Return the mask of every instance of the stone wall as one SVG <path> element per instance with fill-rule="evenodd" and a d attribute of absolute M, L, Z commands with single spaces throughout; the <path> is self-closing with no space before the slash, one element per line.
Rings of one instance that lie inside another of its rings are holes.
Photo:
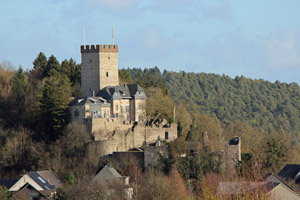
<path fill-rule="evenodd" d="M 160 163 L 161 156 L 165 158 L 168 158 L 169 155 L 168 148 L 167 146 L 147 146 L 143 148 L 144 150 L 144 167 L 153 166 L 158 167 Z"/>
<path fill-rule="evenodd" d="M 226 146 L 225 149 L 225 159 L 224 161 L 226 170 L 228 170 L 232 172 L 235 172 L 236 167 L 238 166 L 241 161 L 241 141 L 240 137 L 233 137 Z"/>
<path fill-rule="evenodd" d="M 166 126 L 160 126 L 148 127 L 141 124 L 136 126 L 130 124 L 126 124 L 122 123 L 122 120 L 116 119 L 114 121 L 98 118 L 86 119 L 87 127 L 90 127 L 89 131 L 93 134 L 94 140 L 99 142 L 106 141 L 105 145 L 103 152 L 106 153 L 102 155 L 112 154 L 113 152 L 126 151 L 135 148 L 141 147 L 147 144 L 156 142 L 159 137 L 162 140 L 171 141 L 177 138 L 177 125 L 173 124 Z"/>
<path fill-rule="evenodd" d="M 85 97 L 89 96 L 93 96 L 93 91 L 96 93 L 101 89 L 107 86 L 115 86 L 119 85 L 118 68 L 118 45 L 87 45 L 85 46 L 81 46 L 81 80 L 82 96 Z"/>

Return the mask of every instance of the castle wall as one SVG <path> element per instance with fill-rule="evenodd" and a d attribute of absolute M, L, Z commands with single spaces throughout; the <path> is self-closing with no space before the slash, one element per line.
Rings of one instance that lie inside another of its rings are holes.
<path fill-rule="evenodd" d="M 92 53 L 88 52 L 90 53 L 82 53 L 81 56 L 81 83 L 82 95 L 83 97 L 92 96 L 93 91 L 98 92 L 100 88 L 100 79 L 99 60 L 99 53 Z"/>
<path fill-rule="evenodd" d="M 234 172 L 236 168 L 241 161 L 241 141 L 240 137 L 233 137 L 226 146 L 225 149 L 225 166 L 226 170 L 229 170 Z"/>
<path fill-rule="evenodd" d="M 96 93 L 101 89 L 107 86 L 116 86 L 119 84 L 118 69 L 118 45 L 87 45 L 85 46 L 81 46 L 81 77 L 82 97 L 93 96 L 93 91 Z"/>
<path fill-rule="evenodd" d="M 133 103 L 134 109 L 132 111 L 133 115 L 132 113 L 133 117 L 133 121 L 140 121 L 138 122 L 142 121 L 139 119 L 140 115 L 143 119 L 142 120 L 144 119 L 145 109 L 145 100 L 136 99 L 132 100 L 134 101 L 134 105 Z"/>
<path fill-rule="evenodd" d="M 177 138 L 177 125 L 172 123 L 170 127 L 146 127 L 143 125 L 138 125 L 132 129 L 132 125 L 125 125 L 119 120 L 112 121 L 103 119 L 99 119 L 95 118 L 96 119 L 89 119 L 88 122 L 89 122 L 88 126 L 94 125 L 92 129 L 95 141 L 106 141 L 106 148 L 104 156 L 113 152 L 123 151 L 127 151 L 131 149 L 141 147 L 147 144 L 156 142 L 159 137 L 162 140 L 171 141 Z"/>
<path fill-rule="evenodd" d="M 160 160 L 161 156 L 165 158 L 168 158 L 169 155 L 168 148 L 167 146 L 148 146 L 144 148 L 144 167 L 151 166 L 159 166 L 160 162 Z"/>
<path fill-rule="evenodd" d="M 81 106 L 70 106 L 71 121 L 74 122 L 76 122 L 82 124 L 84 123 L 84 118 L 86 117 L 85 114 L 85 110 L 84 106 L 80 105 Z"/>
<path fill-rule="evenodd" d="M 118 53 L 116 52 L 100 52 L 99 58 L 100 62 L 100 89 L 101 89 L 108 86 L 115 86 L 119 85 L 118 64 Z"/>

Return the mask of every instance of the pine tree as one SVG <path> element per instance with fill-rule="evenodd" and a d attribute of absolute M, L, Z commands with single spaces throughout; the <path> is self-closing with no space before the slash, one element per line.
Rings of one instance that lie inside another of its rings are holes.
<path fill-rule="evenodd" d="M 70 101 L 71 93 L 71 88 L 69 79 L 63 74 L 57 73 L 47 79 L 39 94 L 40 110 L 41 108 L 42 117 L 45 123 L 46 133 L 48 133 L 48 137 L 53 140 L 57 139 L 65 125 L 67 124 L 69 115 L 68 110 Z"/>

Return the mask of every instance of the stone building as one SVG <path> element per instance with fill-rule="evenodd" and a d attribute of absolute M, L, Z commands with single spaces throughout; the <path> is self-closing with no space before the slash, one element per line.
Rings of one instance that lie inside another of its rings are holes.
<path fill-rule="evenodd" d="M 146 95 L 144 89 L 137 84 L 129 84 L 119 85 L 118 66 L 118 45 L 82 45 L 81 50 L 82 67 L 81 70 L 81 78 L 82 96 L 73 100 L 70 105 L 70 109 L 71 121 L 86 125 L 87 129 L 92 135 L 97 144 L 101 150 L 101 155 L 105 155 L 120 151 L 126 151 L 132 148 L 137 148 L 156 141 L 158 137 L 164 140 L 171 141 L 177 138 L 177 124 L 168 124 L 164 122 L 148 126 L 144 125 L 146 102 Z"/>

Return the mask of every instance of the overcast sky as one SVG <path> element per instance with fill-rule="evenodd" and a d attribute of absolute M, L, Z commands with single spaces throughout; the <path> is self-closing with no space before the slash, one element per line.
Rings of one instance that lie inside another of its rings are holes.
<path fill-rule="evenodd" d="M 157 66 L 162 70 L 215 73 L 229 75 L 233 77 L 242 75 L 247 77 L 292 83 L 296 82 L 300 85 L 300 0 L 294 0 L 137 0 L 12 0 L 8 1 L 1 1 L 0 21 L 1 25 L 0 38 L 0 61 L 11 61 L 14 66 L 22 65 L 25 69 L 31 69 L 33 61 L 40 52 L 44 52 L 48 58 L 52 53 L 60 61 L 71 58 L 80 64 L 80 47 L 83 43 L 83 28 L 85 26 L 86 44 L 112 44 L 112 27 L 114 27 L 115 43 L 119 45 L 119 68 L 136 67 L 143 68 Z"/>

